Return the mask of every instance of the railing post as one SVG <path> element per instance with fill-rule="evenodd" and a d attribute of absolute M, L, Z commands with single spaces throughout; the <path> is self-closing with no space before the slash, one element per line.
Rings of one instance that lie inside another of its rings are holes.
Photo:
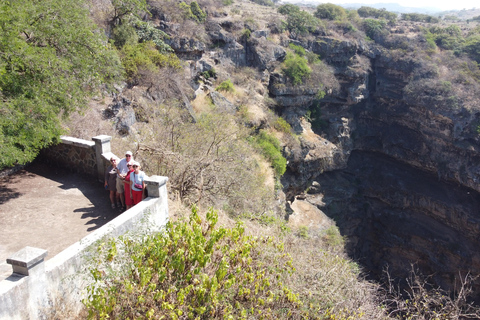
<path fill-rule="evenodd" d="M 9 258 L 7 258 L 7 263 L 12 265 L 13 272 L 21 275 L 28 276 L 34 276 L 43 274 L 45 269 L 44 262 L 44 258 L 47 256 L 48 252 L 47 250 L 31 247 L 27 246 L 14 254 Z"/>
<path fill-rule="evenodd" d="M 109 153 L 111 152 L 111 146 L 110 142 L 112 138 L 111 136 L 105 135 L 101 135 L 97 136 L 92 138 L 92 139 L 95 143 L 96 160 L 97 164 L 97 170 L 98 180 L 100 181 L 104 181 L 105 168 L 104 161 L 104 157 L 102 157 L 102 154 Z"/>
<path fill-rule="evenodd" d="M 161 197 L 162 193 L 160 189 L 165 185 L 168 180 L 168 177 L 154 175 L 146 178 L 145 181 L 146 186 L 148 194 L 148 197 L 152 197 L 157 198 Z"/>

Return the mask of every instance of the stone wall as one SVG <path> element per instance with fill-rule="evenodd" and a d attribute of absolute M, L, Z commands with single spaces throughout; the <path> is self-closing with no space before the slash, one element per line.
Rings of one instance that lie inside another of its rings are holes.
<path fill-rule="evenodd" d="M 39 160 L 46 162 L 52 165 L 60 166 L 71 170 L 71 171 L 83 174 L 95 176 L 97 172 L 97 166 L 95 146 L 95 142 L 70 137 L 62 136 L 59 144 L 50 147 L 41 151 L 39 156 Z"/>
<path fill-rule="evenodd" d="M 103 182 L 105 169 L 110 165 L 109 159 L 115 156 L 111 151 L 110 141 L 112 137 L 105 135 L 100 135 L 92 138 L 92 141 L 65 136 L 60 137 L 61 141 L 59 144 L 52 146 L 41 151 L 37 159 L 50 165 L 54 165 L 62 167 L 81 174 L 85 174 L 91 176 L 96 176 L 98 180 Z"/>

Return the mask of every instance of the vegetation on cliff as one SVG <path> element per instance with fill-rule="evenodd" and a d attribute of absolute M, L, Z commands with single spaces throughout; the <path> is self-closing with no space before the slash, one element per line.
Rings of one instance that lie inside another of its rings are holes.
<path fill-rule="evenodd" d="M 343 250 L 344 240 L 335 227 L 314 232 L 305 226 L 291 232 L 283 220 L 286 213 L 281 183 L 292 183 L 281 176 L 299 174 L 307 169 L 295 166 L 300 161 L 311 164 L 320 140 L 304 123 L 310 121 L 315 130 L 327 137 L 337 117 L 322 118 L 321 104 L 334 101 L 343 107 L 359 101 L 369 94 L 365 87 L 374 58 L 383 65 L 394 65 L 405 86 L 391 89 L 406 102 L 433 106 L 444 112 L 472 108 L 478 101 L 480 28 L 458 26 L 426 16 L 410 14 L 399 17 L 394 13 L 363 7 L 357 11 L 327 4 L 312 8 L 288 4 L 275 8 L 270 1 L 257 1 L 268 6 L 256 6 L 250 2 L 212 1 L 175 2 L 159 0 L 90 1 L 91 15 L 102 31 L 92 24 L 81 2 L 50 0 L 21 5 L 15 2 L 2 3 L 0 15 L 0 54 L 1 142 L 5 157 L 0 167 L 32 160 L 39 149 L 54 141 L 61 131 L 59 114 L 67 116 L 78 108 L 98 84 L 116 82 L 116 90 L 106 86 L 103 95 L 92 102 L 101 110 L 94 119 L 91 114 L 72 117 L 73 121 L 65 124 L 73 134 L 89 138 L 101 123 L 113 136 L 120 153 L 135 146 L 135 157 L 149 174 L 168 176 L 171 196 L 188 205 L 214 206 L 230 219 L 240 219 L 258 234 L 269 236 L 262 239 L 244 236 L 244 232 L 255 232 L 241 226 L 215 228 L 217 215 L 211 210 L 203 222 L 195 211 L 188 220 L 169 224 L 165 233 L 132 239 L 126 237 L 106 243 L 99 250 L 99 264 L 91 270 L 98 285 L 90 287 L 90 296 L 84 301 L 92 318 L 121 317 L 212 318 L 216 317 L 257 318 L 382 319 L 390 316 L 447 319 L 478 312 L 465 301 L 465 293 L 453 299 L 438 291 L 417 290 L 417 282 L 407 292 L 412 298 L 405 302 L 398 294 L 385 295 L 377 284 L 365 281 L 358 265 L 347 258 Z M 343 88 L 339 83 L 354 82 L 356 87 Z M 335 132 L 334 139 L 342 139 L 340 130 Z"/>

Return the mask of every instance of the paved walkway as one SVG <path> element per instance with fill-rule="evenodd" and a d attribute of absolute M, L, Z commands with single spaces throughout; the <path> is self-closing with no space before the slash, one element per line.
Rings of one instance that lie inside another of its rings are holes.
<path fill-rule="evenodd" d="M 11 275 L 11 265 L 6 264 L 6 259 L 19 250 L 26 246 L 36 247 L 48 250 L 47 260 L 82 238 L 90 232 L 100 227 L 121 213 L 116 209 L 111 209 L 107 191 L 103 190 L 103 185 L 93 178 L 71 173 L 62 169 L 48 167 L 40 163 L 35 163 L 12 175 L 0 178 L 0 281 Z"/>

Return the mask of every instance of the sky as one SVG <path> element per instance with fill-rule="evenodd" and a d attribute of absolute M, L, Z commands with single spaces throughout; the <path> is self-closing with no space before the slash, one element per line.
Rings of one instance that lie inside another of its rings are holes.
<path fill-rule="evenodd" d="M 442 0 L 323 0 L 319 3 L 332 3 L 336 4 L 359 3 L 369 4 L 380 3 L 396 3 L 402 6 L 407 7 L 432 7 L 437 8 L 443 10 L 460 10 L 465 9 L 480 8 L 480 2 L 477 0 L 458 0 L 454 1 Z"/>

